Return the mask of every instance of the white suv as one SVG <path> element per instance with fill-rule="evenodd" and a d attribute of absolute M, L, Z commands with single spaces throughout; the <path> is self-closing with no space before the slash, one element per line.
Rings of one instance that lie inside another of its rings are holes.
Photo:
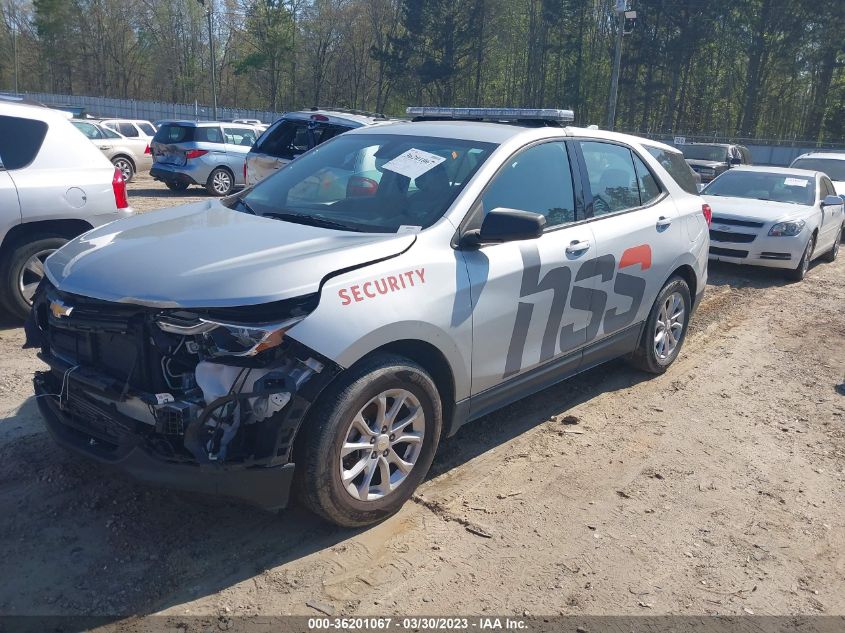
<path fill-rule="evenodd" d="M 572 113 L 558 110 L 419 110 L 409 112 L 423 120 L 360 127 L 323 143 L 253 187 L 235 195 L 141 215 L 92 232 L 67 245 L 47 262 L 48 282 L 37 295 L 27 345 L 39 347 L 50 369 L 35 376 L 38 403 L 52 434 L 60 444 L 155 483 L 245 499 L 268 508 L 285 507 L 292 488 L 311 509 L 342 526 L 366 525 L 396 512 L 424 479 L 440 440 L 476 418 L 620 355 L 647 372 L 663 373 L 678 356 L 707 277 L 709 211 L 698 195 L 682 188 L 664 166 L 682 159 L 674 148 L 631 136 L 562 126 Z"/>
<path fill-rule="evenodd" d="M 157 129 L 150 121 L 144 120 L 116 119 L 105 119 L 99 122 L 106 127 L 119 133 L 126 138 L 141 138 L 149 142 L 155 135 Z"/>
<path fill-rule="evenodd" d="M 0 100 L 0 306 L 16 317 L 25 318 L 33 295 L 44 274 L 44 260 L 67 241 L 92 228 L 131 215 L 122 174 L 68 119 L 63 112 L 42 107 Z"/>

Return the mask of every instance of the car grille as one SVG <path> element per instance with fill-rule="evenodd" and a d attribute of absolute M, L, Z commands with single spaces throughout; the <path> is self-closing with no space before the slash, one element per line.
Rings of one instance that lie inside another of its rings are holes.
<path fill-rule="evenodd" d="M 745 250 L 741 250 L 717 247 L 711 246 L 709 250 L 710 254 L 714 255 L 721 256 L 736 258 L 747 258 L 749 251 Z"/>
<path fill-rule="evenodd" d="M 720 242 L 739 243 L 750 243 L 756 238 L 756 234 L 738 233 L 734 233 L 726 231 L 710 230 L 710 236 L 711 240 Z"/>
<path fill-rule="evenodd" d="M 712 224 L 720 224 L 732 226 L 755 228 L 762 228 L 765 224 L 762 222 L 725 218 L 717 216 L 712 216 Z"/>

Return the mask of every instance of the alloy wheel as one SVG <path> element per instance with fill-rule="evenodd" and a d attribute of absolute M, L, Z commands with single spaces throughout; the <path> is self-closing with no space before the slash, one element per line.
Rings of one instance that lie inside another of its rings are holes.
<path fill-rule="evenodd" d="M 354 416 L 347 430 L 341 451 L 339 468 L 342 486 L 354 498 L 360 501 L 372 501 L 383 498 L 398 488 L 413 469 L 421 453 L 425 431 L 425 415 L 419 400 L 409 391 L 402 389 L 392 389 L 383 392 L 369 400 Z"/>
<path fill-rule="evenodd" d="M 133 170 L 131 165 L 128 160 L 120 158 L 114 161 L 113 165 L 119 169 L 125 182 L 129 182 L 133 175 Z"/>
<path fill-rule="evenodd" d="M 678 346 L 682 336 L 684 327 L 685 306 L 684 301 L 680 293 L 674 292 L 665 299 L 658 313 L 654 333 L 654 351 L 658 361 L 664 361 L 670 358 Z"/>
<path fill-rule="evenodd" d="M 232 183 L 231 177 L 227 172 L 220 170 L 214 174 L 212 181 L 212 185 L 215 191 L 216 192 L 221 195 L 226 194 L 231 189 Z"/>
<path fill-rule="evenodd" d="M 29 258 L 21 269 L 18 281 L 19 290 L 27 303 L 31 303 L 35 292 L 39 284 L 45 275 L 44 262 L 51 254 L 55 252 L 55 249 L 44 249 L 34 254 Z"/>

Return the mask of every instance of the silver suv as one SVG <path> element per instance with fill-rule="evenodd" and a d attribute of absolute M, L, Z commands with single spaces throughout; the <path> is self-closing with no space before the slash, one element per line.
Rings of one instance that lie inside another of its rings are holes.
<path fill-rule="evenodd" d="M 192 185 L 204 186 L 212 196 L 225 196 L 244 185 L 244 160 L 260 132 L 251 125 L 229 123 L 182 121 L 162 122 L 150 145 L 154 163 L 149 173 L 156 179 L 162 181 L 172 190 L 183 190 Z"/>
<path fill-rule="evenodd" d="M 64 113 L 48 108 L 0 100 L 0 306 L 15 317 L 24 318 L 29 313 L 31 299 L 44 274 L 44 260 L 69 240 L 95 227 L 131 215 L 123 175 L 106 157 L 73 126 Z"/>
<path fill-rule="evenodd" d="M 396 512 L 425 477 L 440 440 L 476 418 L 615 357 L 626 356 L 638 369 L 664 373 L 678 356 L 707 279 L 708 211 L 699 196 L 681 187 L 664 167 L 678 152 L 653 141 L 602 131 L 560 127 L 572 113 L 554 110 L 418 110 L 419 118 L 453 118 L 362 127 L 331 139 L 243 193 L 143 215 L 76 239 L 47 262 L 48 279 L 34 306 L 28 345 L 39 347 L 50 369 L 34 376 L 39 406 L 54 437 L 63 445 L 156 483 L 245 499 L 271 509 L 286 506 L 292 486 L 309 508 L 342 526 L 366 525 Z"/>
<path fill-rule="evenodd" d="M 265 131 L 257 141 L 247 156 L 245 170 L 246 184 L 252 185 L 265 178 L 309 149 L 338 135 L 350 130 L 388 121 L 384 115 L 357 111 L 312 109 L 308 111 L 288 112 Z"/>

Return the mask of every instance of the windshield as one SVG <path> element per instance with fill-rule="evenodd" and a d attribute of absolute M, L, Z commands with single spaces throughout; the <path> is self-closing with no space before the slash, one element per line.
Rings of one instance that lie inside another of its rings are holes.
<path fill-rule="evenodd" d="M 686 159 L 711 161 L 718 162 L 727 162 L 727 147 L 716 145 L 684 145 L 679 148 Z"/>
<path fill-rule="evenodd" d="M 792 163 L 791 167 L 798 169 L 804 169 L 824 172 L 831 180 L 838 181 L 845 181 L 845 159 L 809 158 L 799 158 Z"/>
<path fill-rule="evenodd" d="M 381 134 L 341 135 L 317 147 L 258 184 L 241 197 L 245 209 L 256 214 L 309 224 L 323 225 L 344 230 L 385 233 L 426 228 L 440 218 L 479 167 L 497 146 L 491 143 L 442 138 Z"/>
<path fill-rule="evenodd" d="M 720 176 L 704 189 L 703 195 L 735 197 L 782 202 L 804 205 L 812 205 L 815 200 L 814 178 L 780 173 L 771 173 L 736 170 L 730 170 Z"/>

